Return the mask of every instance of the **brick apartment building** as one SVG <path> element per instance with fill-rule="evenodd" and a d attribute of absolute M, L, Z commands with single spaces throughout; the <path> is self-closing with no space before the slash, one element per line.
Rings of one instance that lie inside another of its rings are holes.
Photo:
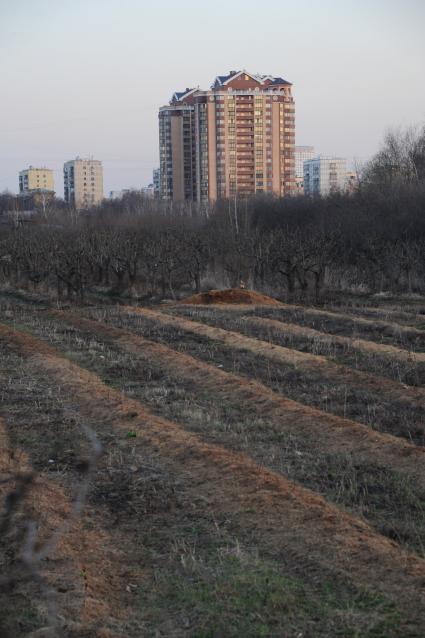
<path fill-rule="evenodd" d="M 227 76 L 217 76 L 210 90 L 190 89 L 174 94 L 168 106 L 161 107 L 159 111 L 160 173 L 160 194 L 162 198 L 180 201 L 188 199 L 204 203 L 222 198 L 267 193 L 283 196 L 295 192 L 295 163 L 294 156 L 295 134 L 295 108 L 291 90 L 292 84 L 280 77 L 252 74 L 245 71 L 231 71 Z"/>

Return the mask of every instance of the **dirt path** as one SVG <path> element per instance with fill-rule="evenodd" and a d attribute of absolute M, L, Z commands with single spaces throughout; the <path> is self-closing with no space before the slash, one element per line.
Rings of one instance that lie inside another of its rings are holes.
<path fill-rule="evenodd" d="M 282 397 L 262 384 L 219 369 L 189 355 L 178 352 L 164 345 L 153 342 L 124 330 L 62 311 L 49 311 L 50 315 L 63 320 L 79 329 L 86 330 L 107 340 L 147 361 L 160 365 L 166 373 L 177 379 L 183 379 L 201 390 L 208 390 L 216 396 L 218 400 L 239 402 L 260 417 L 269 418 L 274 429 L 299 436 L 304 433 L 307 438 L 314 438 L 314 445 L 323 452 L 348 453 L 360 460 L 409 475 L 425 487 L 425 449 L 413 445 L 400 438 L 374 431 L 364 425 L 312 408 Z"/>
<path fill-rule="evenodd" d="M 260 546 L 277 557 L 283 553 L 301 557 L 307 556 L 318 565 L 349 578 L 355 584 L 373 587 L 393 600 L 418 622 L 425 622 L 425 561 L 403 551 L 394 543 L 377 534 L 365 523 L 327 503 L 323 498 L 291 483 L 284 478 L 261 468 L 245 455 L 232 453 L 222 448 L 202 443 L 175 423 L 153 416 L 138 402 L 127 399 L 101 382 L 98 377 L 61 357 L 52 348 L 27 335 L 0 325 L 0 338 L 4 345 L 26 357 L 36 369 L 50 377 L 69 392 L 70 399 L 82 414 L 119 429 L 137 431 L 137 444 L 150 452 L 179 473 L 187 488 L 197 501 L 201 496 L 210 512 L 231 514 L 241 529 L 254 531 Z"/>
<path fill-rule="evenodd" d="M 119 631 L 107 629 L 127 618 L 131 598 L 125 590 L 129 578 L 124 576 L 124 569 L 117 569 L 116 564 L 125 564 L 125 539 L 107 530 L 108 524 L 88 505 L 81 516 L 73 517 L 74 503 L 58 480 L 48 480 L 45 475 L 34 473 L 29 488 L 16 503 L 12 512 L 10 530 L 3 540 L 8 544 L 2 548 L 7 556 L 15 555 L 14 559 L 2 565 L 2 577 L 11 579 L 13 594 L 0 592 L 0 606 L 5 613 L 0 612 L 0 636 L 14 638 L 18 635 L 19 617 L 25 615 L 36 602 L 47 627 L 49 607 L 53 622 L 59 622 L 57 629 L 64 636 L 80 636 L 82 630 L 89 631 L 91 637 L 112 638 L 123 635 Z M 5 422 L 0 418 L 0 496 L 2 502 L 16 488 L 19 477 L 33 472 L 28 455 L 20 449 L 10 445 Z M 29 520 L 36 522 L 38 539 L 42 542 L 53 538 L 58 529 L 62 531 L 41 562 L 34 565 L 39 580 L 18 560 L 25 544 L 18 531 L 26 526 Z M 0 513 L 5 511 L 4 505 Z"/>

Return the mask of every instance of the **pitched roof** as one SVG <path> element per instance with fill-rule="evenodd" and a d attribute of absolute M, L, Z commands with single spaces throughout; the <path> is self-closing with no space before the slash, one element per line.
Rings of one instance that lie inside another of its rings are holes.
<path fill-rule="evenodd" d="M 224 76 L 217 76 L 214 82 L 214 86 L 219 86 L 227 84 L 230 80 L 237 77 L 242 74 L 246 74 L 253 78 L 253 79 L 257 81 L 261 81 L 257 75 L 253 74 L 250 73 L 245 70 L 240 70 L 238 71 L 231 71 L 228 75 Z"/>
<path fill-rule="evenodd" d="M 272 84 L 276 84 L 291 85 L 291 82 L 288 81 L 280 77 L 275 77 L 277 78 L 273 78 Z"/>
<path fill-rule="evenodd" d="M 199 90 L 196 88 L 186 88 L 185 91 L 179 92 L 175 92 L 172 97 L 171 102 L 176 102 L 180 101 L 184 98 L 187 97 L 197 90 Z"/>
<path fill-rule="evenodd" d="M 280 77 L 275 77 L 271 75 L 266 75 L 254 74 L 250 73 L 245 70 L 238 71 L 231 71 L 229 74 L 216 76 L 216 77 L 212 86 L 215 88 L 222 86 L 226 84 L 232 79 L 242 74 L 246 74 L 258 82 L 263 83 L 268 80 L 275 85 L 291 85 L 291 83 L 287 81 Z"/>
<path fill-rule="evenodd" d="M 223 84 L 234 74 L 227 74 L 229 75 L 221 76 L 217 76 L 216 79 L 217 80 L 222 84 Z"/>

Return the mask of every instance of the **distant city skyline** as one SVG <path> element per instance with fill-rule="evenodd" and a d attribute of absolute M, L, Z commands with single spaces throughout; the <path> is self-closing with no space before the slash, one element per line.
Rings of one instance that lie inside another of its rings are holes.
<path fill-rule="evenodd" d="M 0 69 L 2 80 L 2 95 L 0 125 L 0 190 L 19 191 L 18 173 L 31 165 L 53 168 L 57 195 L 63 196 L 63 163 L 74 156 L 93 156 L 103 162 L 105 192 L 133 187 L 139 189 L 152 181 L 152 170 L 158 166 L 158 107 L 168 103 L 173 92 L 184 90 L 187 85 L 207 87 L 216 73 L 228 73 L 230 69 L 246 69 L 256 72 L 284 73 L 295 87 L 297 145 L 314 145 L 316 153 L 364 160 L 376 152 L 387 128 L 412 125 L 425 122 L 425 86 L 422 80 L 422 65 L 425 54 L 425 45 L 422 33 L 425 25 L 425 4 L 419 0 L 346 0 L 336 4 L 330 0 L 300 0 L 296 5 L 284 0 L 264 0 L 260 6 L 254 0 L 208 3 L 164 0 L 160 5 L 129 0 L 99 0 L 58 3 L 54 0 L 9 2 L 0 0 Z"/>

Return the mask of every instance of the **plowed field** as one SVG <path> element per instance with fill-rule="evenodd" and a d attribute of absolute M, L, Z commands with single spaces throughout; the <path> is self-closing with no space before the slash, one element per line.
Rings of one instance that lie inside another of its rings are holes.
<path fill-rule="evenodd" d="M 422 328 L 417 316 L 396 309 L 356 308 L 353 313 L 262 302 L 259 295 L 244 305 L 209 302 L 145 307 L 98 305 L 60 309 L 46 299 L 0 292 L 0 534 L 0 636 L 12 638 L 23 636 L 121 637 L 160 636 L 313 638 L 317 637 L 420 638 L 425 624 L 425 445 Z"/>

